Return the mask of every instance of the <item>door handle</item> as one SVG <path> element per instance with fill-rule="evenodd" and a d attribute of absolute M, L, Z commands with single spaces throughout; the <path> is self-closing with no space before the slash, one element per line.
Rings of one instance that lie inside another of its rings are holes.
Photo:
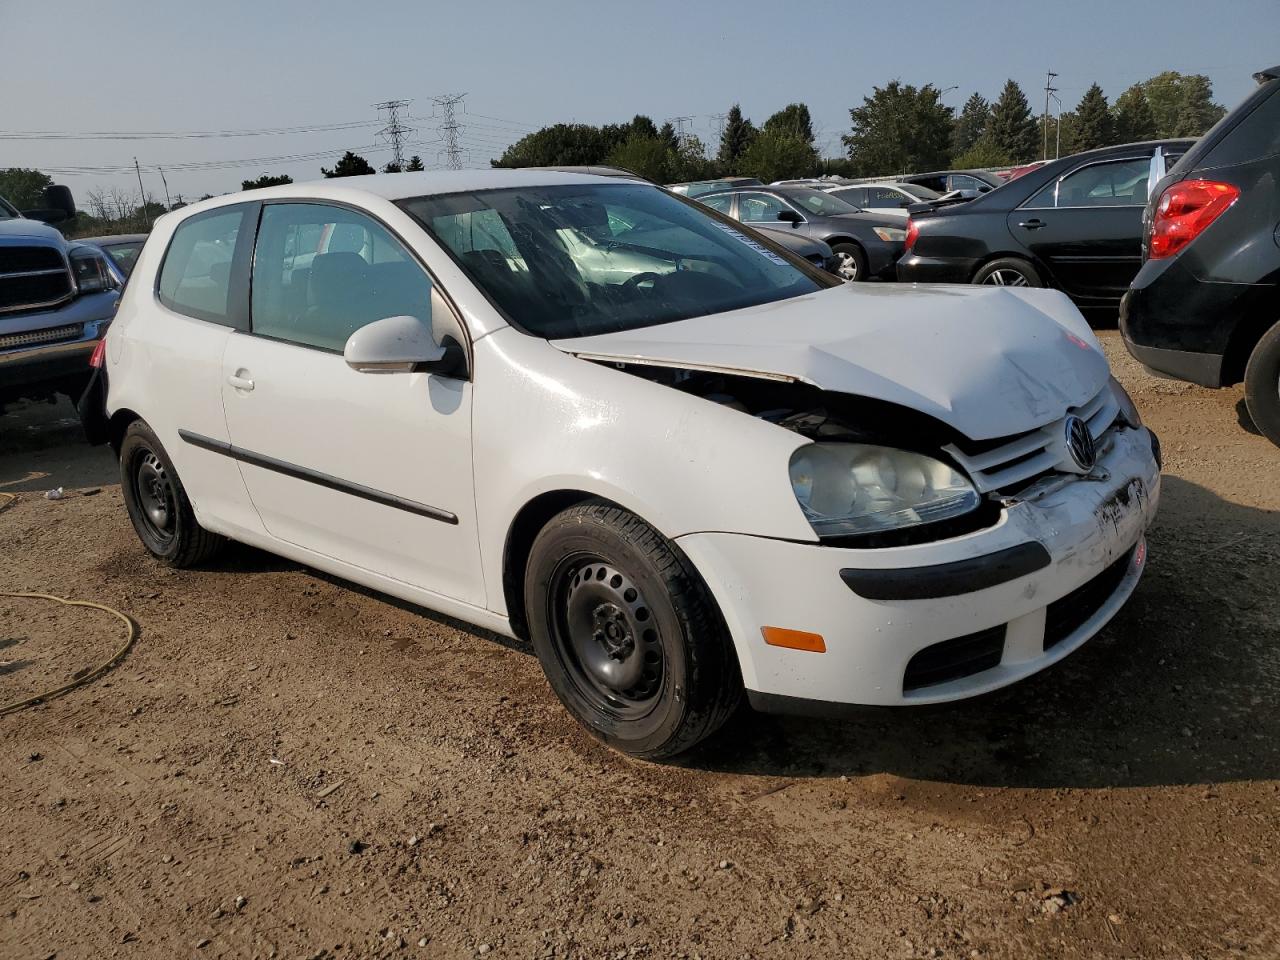
<path fill-rule="evenodd" d="M 1041 219 L 1036 218 L 1030 220 L 1019 222 L 1017 226 L 1030 230 L 1039 229 L 1047 225 Z"/>
<path fill-rule="evenodd" d="M 254 380 L 236 375 L 230 375 L 227 379 L 228 384 L 237 390 L 248 391 L 253 391 L 255 384 Z"/>

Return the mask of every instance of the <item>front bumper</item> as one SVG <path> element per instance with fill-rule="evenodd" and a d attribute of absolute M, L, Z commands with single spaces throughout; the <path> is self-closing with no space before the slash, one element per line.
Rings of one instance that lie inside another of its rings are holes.
<path fill-rule="evenodd" d="M 79 380 L 87 381 L 90 373 L 88 362 L 97 342 L 105 333 L 113 317 L 118 294 L 113 291 L 81 296 L 55 311 L 29 315 L 11 315 L 3 318 L 5 322 L 0 334 L 10 335 L 78 325 L 82 328 L 73 339 L 0 350 L 0 394 L 12 398 L 37 388 L 53 388 Z"/>
<path fill-rule="evenodd" d="M 1093 479 L 1049 477 L 1022 492 L 992 528 L 944 541 L 898 548 L 846 549 L 723 533 L 690 534 L 677 540 L 715 594 L 734 640 L 749 698 L 760 707 L 829 713 L 846 704 L 900 705 L 952 701 L 1000 688 L 1043 669 L 1077 649 L 1109 620 L 1131 594 L 1145 566 L 1144 533 L 1156 513 L 1161 484 L 1152 435 L 1145 428 L 1112 430 Z M 826 640 L 824 654 L 767 645 L 761 631 L 766 625 L 819 634 Z M 969 590 L 960 578 L 969 562 L 994 554 L 1004 566 L 996 576 L 978 566 Z M 847 577 L 850 571 L 897 571 L 900 588 L 864 587 L 876 577 Z M 1049 559 L 1042 564 L 1038 550 L 1025 544 L 1040 544 Z"/>

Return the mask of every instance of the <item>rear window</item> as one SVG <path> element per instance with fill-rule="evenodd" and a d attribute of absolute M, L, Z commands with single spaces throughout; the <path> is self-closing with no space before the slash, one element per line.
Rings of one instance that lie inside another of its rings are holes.
<path fill-rule="evenodd" d="M 1214 168 L 1246 163 L 1280 154 L 1280 80 L 1272 80 L 1261 86 L 1234 110 L 1226 115 L 1189 150 L 1172 170 L 1174 174 L 1185 175 L 1195 169 Z"/>
<path fill-rule="evenodd" d="M 234 326 L 229 303 L 230 276 L 237 240 L 240 234 L 245 211 L 244 206 L 233 206 L 195 215 L 178 226 L 171 240 L 160 272 L 157 291 L 160 301 L 171 310 L 202 320 Z"/>

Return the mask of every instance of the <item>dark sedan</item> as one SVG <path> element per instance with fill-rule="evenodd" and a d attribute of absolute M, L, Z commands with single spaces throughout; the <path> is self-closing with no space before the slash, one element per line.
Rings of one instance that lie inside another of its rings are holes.
<path fill-rule="evenodd" d="M 905 231 L 901 218 L 866 213 L 832 195 L 806 187 L 788 186 L 742 188 L 699 196 L 698 201 L 740 221 L 759 228 L 787 226 L 800 234 L 829 244 L 839 263 L 836 273 L 846 280 L 862 280 L 875 277 L 893 279 L 895 262 L 903 250 Z"/>
<path fill-rule="evenodd" d="M 911 215 L 905 252 L 896 269 L 899 280 L 909 282 L 947 282 L 1059 288 L 1081 307 L 1115 308 L 1141 265 L 1142 212 L 1150 189 L 1193 141 L 1171 140 L 1108 147 L 1059 159 L 968 202 Z"/>

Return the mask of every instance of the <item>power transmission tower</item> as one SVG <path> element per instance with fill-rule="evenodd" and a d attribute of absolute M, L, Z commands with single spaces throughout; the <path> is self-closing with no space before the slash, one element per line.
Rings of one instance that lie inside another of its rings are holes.
<path fill-rule="evenodd" d="M 462 151 L 458 139 L 461 128 L 455 117 L 455 107 L 461 104 L 466 94 L 446 94 L 431 98 L 441 121 L 438 128 L 445 146 L 438 152 L 444 155 L 447 168 L 453 170 L 462 170 Z"/>
<path fill-rule="evenodd" d="M 717 127 L 717 138 L 722 140 L 727 122 L 727 114 L 721 114 L 716 114 L 708 115 L 708 118 L 716 123 Z"/>
<path fill-rule="evenodd" d="M 1049 108 L 1049 104 L 1050 96 L 1057 92 L 1057 88 L 1052 87 L 1052 79 L 1059 75 L 1049 70 L 1047 73 L 1045 91 L 1045 104 L 1042 124 L 1043 130 L 1043 154 L 1042 159 L 1047 160 Z"/>
<path fill-rule="evenodd" d="M 415 130 L 402 121 L 401 110 L 407 110 L 411 100 L 390 100 L 375 105 L 380 117 L 385 113 L 386 117 L 386 124 L 377 134 L 381 141 L 390 143 L 393 154 L 392 163 L 397 170 L 403 169 L 404 164 L 403 147 L 408 135 Z"/>
<path fill-rule="evenodd" d="M 677 142 L 682 150 L 685 146 L 687 140 L 691 133 L 685 129 L 685 124 L 692 122 L 694 116 L 682 116 L 678 117 L 666 118 L 665 122 L 670 123 L 674 126 L 676 135 Z"/>

